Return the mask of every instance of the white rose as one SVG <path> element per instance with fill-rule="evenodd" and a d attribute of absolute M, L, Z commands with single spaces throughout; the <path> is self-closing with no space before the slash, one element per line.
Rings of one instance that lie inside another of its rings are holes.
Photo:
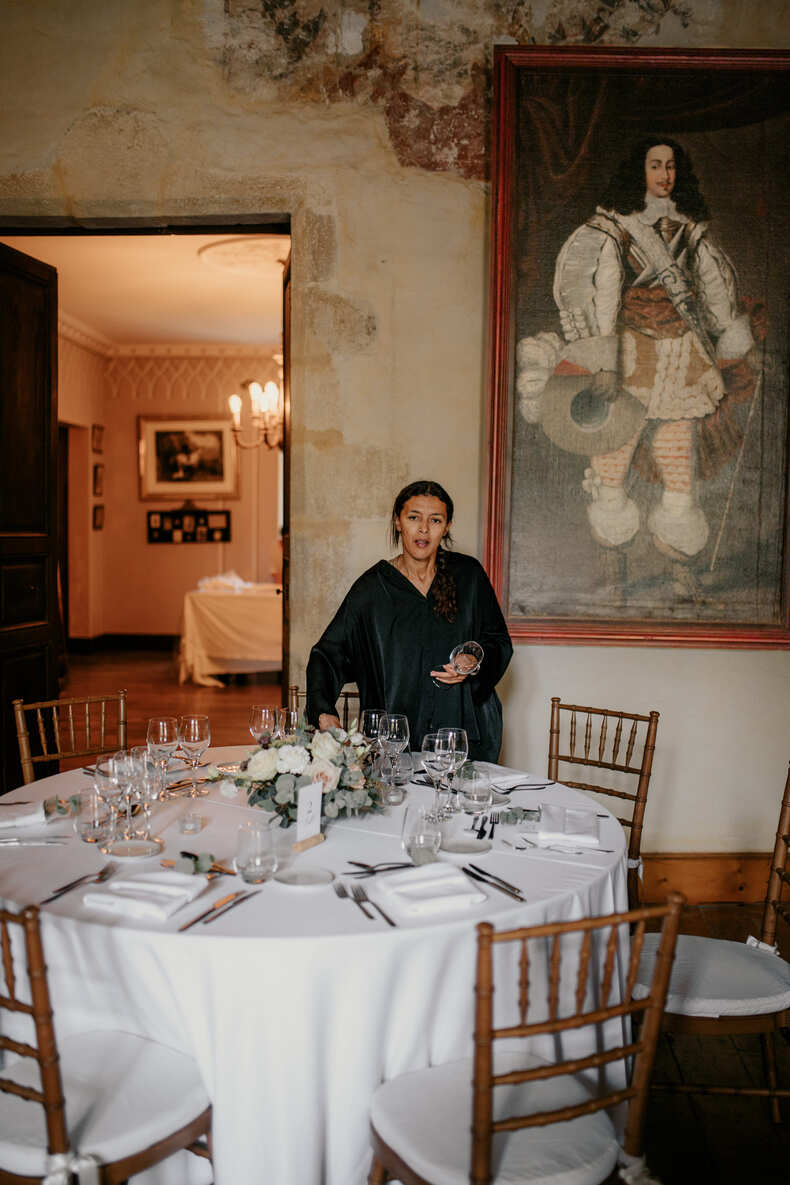
<path fill-rule="evenodd" d="M 355 731 L 349 735 L 349 740 L 352 745 L 356 747 L 363 746 L 367 746 L 366 738 L 359 731 Z"/>
<path fill-rule="evenodd" d="M 301 774 L 305 769 L 310 759 L 309 754 L 303 746 L 286 744 L 276 749 L 276 767 L 278 772 L 285 773 Z"/>
<path fill-rule="evenodd" d="M 277 771 L 277 750 L 272 748 L 258 750 L 248 761 L 246 771 L 243 771 L 243 776 L 256 781 L 267 781 L 273 778 Z"/>
<path fill-rule="evenodd" d="M 319 758 L 330 762 L 335 760 L 341 752 L 341 746 L 329 732 L 317 732 L 314 736 L 309 747 L 314 758 Z"/>
<path fill-rule="evenodd" d="M 341 769 L 330 762 L 321 757 L 314 757 L 305 771 L 311 778 L 313 782 L 323 782 L 323 794 L 334 790 L 338 785 Z"/>

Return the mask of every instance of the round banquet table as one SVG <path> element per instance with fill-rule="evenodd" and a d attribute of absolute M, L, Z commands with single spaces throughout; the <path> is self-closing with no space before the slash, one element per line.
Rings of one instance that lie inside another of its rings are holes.
<path fill-rule="evenodd" d="M 462 912 L 387 925 L 377 914 L 369 921 L 352 901 L 339 899 L 331 884 L 306 887 L 268 881 L 258 894 L 214 922 L 178 933 L 178 927 L 238 886 L 234 877 L 222 877 L 165 922 L 145 922 L 90 910 L 79 888 L 41 909 L 43 938 L 58 1035 L 106 1027 L 138 1033 L 189 1053 L 198 1063 L 213 1104 L 214 1182 L 222 1185 L 365 1185 L 370 1162 L 368 1113 L 371 1094 L 381 1082 L 403 1072 L 471 1055 L 476 924 L 487 919 L 500 929 L 620 911 L 627 907 L 624 833 L 616 818 L 600 817 L 601 848 L 578 855 L 544 850 L 514 851 L 518 828 L 498 825 L 491 851 L 472 859 L 522 889 L 524 904 L 482 885 L 485 901 Z M 41 827 L 4 831 L 3 835 L 71 835 L 63 846 L 0 847 L 0 899 L 11 908 L 40 901 L 61 884 L 106 863 L 101 853 L 74 837 L 66 820 L 58 818 Z M 159 857 L 118 861 L 124 874 L 154 869 L 183 849 L 211 852 L 220 860 L 232 860 L 237 825 L 259 811 L 247 807 L 242 794 L 228 799 L 215 784 L 198 805 L 206 824 L 200 835 L 182 835 L 177 824 L 187 805 L 181 798 L 156 806 L 152 829 L 167 845 Z M 350 871 L 349 859 L 370 862 L 403 859 L 399 838 L 404 807 L 392 807 L 385 813 L 331 822 L 324 842 L 297 855 L 290 852 L 296 829 L 279 834 L 280 847 L 295 866 L 327 868 L 337 876 Z M 136 1185 L 202 1185 L 212 1179 L 209 1164 L 184 1152 L 134 1179 Z M 74 770 L 25 786 L 4 797 L 3 803 L 70 795 L 90 784 L 83 771 Z M 590 800 L 567 787 L 513 791 L 512 804 L 529 807 L 544 801 L 591 807 Z M 248 749 L 211 750 L 210 761 L 229 762 Z M 410 785 L 406 800 L 430 799 L 430 791 Z M 577 1044 L 562 1054 L 575 1057 L 586 1048 Z M 373 897 L 374 880 L 362 882 Z"/>

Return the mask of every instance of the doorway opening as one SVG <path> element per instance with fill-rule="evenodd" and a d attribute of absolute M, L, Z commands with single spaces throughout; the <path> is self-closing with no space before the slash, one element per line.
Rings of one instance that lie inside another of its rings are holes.
<path fill-rule="evenodd" d="M 288 501 L 289 345 L 285 317 L 291 239 L 289 218 L 279 215 L 249 223 L 101 229 L 3 228 L 0 242 L 58 269 L 60 514 L 58 547 L 65 649 L 71 654 L 112 650 L 169 649 L 179 640 L 179 674 L 186 687 L 274 679 L 288 687 L 287 601 Z M 276 385 L 283 428 L 253 448 L 236 445 L 228 396 L 242 395 L 241 445 L 253 445 L 253 425 L 247 392 L 251 381 Z M 184 649 L 187 599 L 199 589 L 226 599 L 228 621 L 224 642 L 220 609 L 212 630 Z M 230 610 L 253 596 L 268 597 L 264 612 L 250 612 L 248 622 L 234 622 Z M 249 632 L 264 617 L 267 628 Z"/>

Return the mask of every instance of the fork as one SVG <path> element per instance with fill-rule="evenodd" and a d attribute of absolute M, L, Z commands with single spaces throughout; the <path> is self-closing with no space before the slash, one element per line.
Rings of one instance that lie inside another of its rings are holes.
<path fill-rule="evenodd" d="M 342 899 L 346 899 L 355 902 L 369 920 L 375 920 L 374 915 L 366 909 L 365 904 L 350 895 L 345 885 L 340 881 L 335 881 L 334 886 L 334 890 L 337 896 Z"/>
<path fill-rule="evenodd" d="M 489 839 L 493 841 L 494 835 L 494 829 L 500 820 L 500 813 L 497 811 L 490 814 L 489 823 L 490 821 Z"/>
<path fill-rule="evenodd" d="M 351 887 L 352 896 L 356 903 L 361 906 L 365 903 L 372 905 L 389 925 L 394 927 L 396 924 L 382 908 L 368 897 L 363 887 L 357 883 Z"/>
<path fill-rule="evenodd" d="M 104 883 L 112 874 L 116 868 L 115 862 L 109 862 L 100 870 L 98 874 L 87 874 L 57 889 L 40 903 L 42 905 L 58 899 L 62 896 L 74 889 L 78 888 L 90 883 Z"/>

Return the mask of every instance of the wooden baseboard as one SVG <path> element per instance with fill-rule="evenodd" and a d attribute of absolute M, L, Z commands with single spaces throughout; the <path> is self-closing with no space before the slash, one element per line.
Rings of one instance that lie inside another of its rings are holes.
<path fill-rule="evenodd" d="M 109 651 L 173 651 L 179 640 L 179 635 L 102 634 L 89 638 L 69 638 L 67 642 L 67 653 L 87 655 Z"/>
<path fill-rule="evenodd" d="M 643 853 L 644 869 L 644 898 L 646 902 L 656 902 L 664 899 L 668 891 L 674 889 L 684 893 L 689 904 L 701 904 L 715 902 L 737 902 L 755 903 L 763 900 L 766 892 L 771 854 L 767 853 L 733 853 L 696 852 L 692 853 Z"/>

